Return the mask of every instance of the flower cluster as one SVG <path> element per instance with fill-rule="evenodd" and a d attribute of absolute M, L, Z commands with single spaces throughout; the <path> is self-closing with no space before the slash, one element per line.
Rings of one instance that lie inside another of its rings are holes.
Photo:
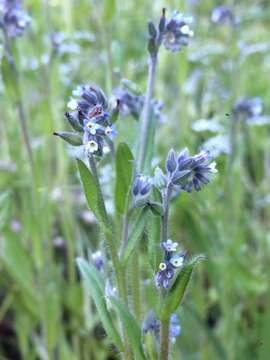
<path fill-rule="evenodd" d="M 124 116 L 131 115 L 134 119 L 138 120 L 142 111 L 145 99 L 144 95 L 140 93 L 136 93 L 130 88 L 128 89 L 120 87 L 116 87 L 113 92 L 115 97 L 119 102 L 119 107 L 120 113 Z M 164 106 L 163 102 L 156 99 L 152 99 L 151 102 L 152 110 L 156 119 L 160 122 L 164 122 L 164 116 L 162 113 Z M 136 85 L 132 83 L 135 87 Z"/>
<path fill-rule="evenodd" d="M 186 17 L 178 11 L 174 11 L 170 19 L 166 19 L 165 10 L 164 8 L 159 24 L 157 29 L 153 22 L 148 22 L 148 30 L 150 38 L 148 45 L 148 49 L 151 55 L 155 55 L 157 53 L 159 46 L 163 43 L 164 47 L 168 50 L 174 52 L 180 51 L 183 47 L 188 45 L 190 37 L 193 37 L 193 32 L 189 26 L 192 20 L 190 17 Z"/>
<path fill-rule="evenodd" d="M 74 133 L 59 132 L 54 134 L 61 137 L 73 145 L 84 145 L 85 150 L 88 155 L 93 154 L 101 156 L 105 145 L 104 140 L 110 141 L 116 134 L 114 127 L 110 122 L 110 115 L 108 111 L 108 104 L 104 94 L 101 89 L 93 85 L 80 85 L 72 93 L 74 97 L 69 100 L 68 107 L 74 111 L 65 113 L 70 124 L 76 132 L 76 138 L 74 138 Z M 72 143 L 71 140 L 75 139 L 79 138 L 77 143 Z M 81 132 L 84 135 L 80 135 Z"/>
<path fill-rule="evenodd" d="M 134 94 L 130 91 L 129 90 L 119 87 L 114 89 L 114 93 L 115 97 L 119 100 L 120 113 L 121 112 L 123 116 L 131 115 L 136 119 L 138 119 L 142 110 L 144 101 L 144 99 L 142 95 L 136 95 Z"/>
<path fill-rule="evenodd" d="M 226 24 L 232 25 L 236 25 L 239 24 L 240 20 L 238 16 L 235 16 L 235 15 L 231 9 L 225 6 L 220 6 L 216 7 L 212 10 L 211 19 L 213 23 L 221 25 Z"/>
<path fill-rule="evenodd" d="M 203 184 L 208 184 L 210 180 L 208 174 L 217 172 L 216 167 L 215 169 L 216 163 L 211 161 L 212 159 L 208 152 L 204 150 L 194 156 L 190 156 L 187 149 L 182 150 L 177 156 L 174 150 L 172 148 L 168 154 L 166 164 L 167 176 L 165 176 L 160 168 L 156 169 L 154 180 L 155 185 L 160 188 L 171 185 L 174 186 L 180 186 L 181 191 L 193 192 L 191 190 L 200 191 Z"/>
<path fill-rule="evenodd" d="M 166 22 L 165 28 L 163 32 L 163 44 L 166 49 L 173 52 L 180 51 L 183 46 L 187 46 L 189 42 L 189 38 L 193 36 L 193 31 L 190 29 L 188 24 L 191 22 L 191 19 L 183 16 L 184 15 L 177 11 L 172 13 L 172 18 Z"/>
<path fill-rule="evenodd" d="M 164 251 L 164 259 L 159 265 L 159 270 L 155 276 L 155 283 L 158 288 L 162 287 L 164 288 L 168 288 L 173 278 L 176 269 L 182 268 L 186 254 L 187 253 L 176 253 L 178 247 L 178 243 L 174 242 L 170 239 L 165 242 L 161 242 L 161 246 Z"/>
<path fill-rule="evenodd" d="M 236 114 L 242 116 L 246 119 L 248 119 L 256 117 L 261 115 L 263 111 L 263 106 L 262 101 L 260 97 L 255 97 L 251 98 L 247 97 L 241 97 L 235 104 L 233 109 Z"/>
<path fill-rule="evenodd" d="M 154 311 L 150 311 L 147 315 L 143 322 L 143 324 L 142 328 L 143 334 L 152 333 L 153 333 L 157 341 L 159 341 L 161 324 L 160 320 L 158 320 L 156 316 Z M 176 337 L 180 335 L 181 331 L 181 328 L 178 317 L 175 313 L 173 313 L 170 318 L 169 337 L 170 342 L 174 344 L 176 340 Z"/>
<path fill-rule="evenodd" d="M 0 15 L 1 13 L 0 25 L 5 33 L 10 38 L 14 38 L 22 35 L 25 29 L 27 28 L 31 21 L 31 19 L 27 12 L 22 8 L 21 1 L 17 0 L 0 0 Z"/>

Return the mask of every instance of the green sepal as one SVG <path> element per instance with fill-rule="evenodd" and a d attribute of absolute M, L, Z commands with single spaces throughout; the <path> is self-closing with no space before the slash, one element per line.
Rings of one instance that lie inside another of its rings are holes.
<path fill-rule="evenodd" d="M 71 145 L 76 146 L 80 146 L 83 144 L 82 140 L 82 136 L 76 133 L 72 132 L 61 131 L 59 132 L 55 132 L 53 133 L 54 135 L 59 137 L 63 139 L 63 140 L 67 142 Z"/>

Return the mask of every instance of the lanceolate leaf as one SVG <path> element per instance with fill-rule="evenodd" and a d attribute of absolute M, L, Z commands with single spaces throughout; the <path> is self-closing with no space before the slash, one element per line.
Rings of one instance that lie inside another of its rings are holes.
<path fill-rule="evenodd" d="M 112 317 L 107 308 L 105 300 L 104 288 L 105 288 L 103 279 L 94 266 L 90 264 L 85 260 L 81 258 L 77 258 L 77 263 L 82 276 L 89 291 L 94 301 L 100 318 L 106 332 L 109 337 L 117 347 L 119 351 L 123 351 L 123 347 L 120 336 L 117 331 L 114 324 Z"/>
<path fill-rule="evenodd" d="M 109 225 L 107 217 L 102 198 L 102 194 L 100 192 L 94 177 L 85 164 L 81 160 L 77 159 L 78 167 L 83 186 L 84 191 L 87 201 L 89 207 L 93 212 L 97 219 L 108 229 Z"/>
<path fill-rule="evenodd" d="M 134 224 L 131 230 L 126 247 L 124 249 L 123 254 L 121 254 L 121 262 L 124 266 L 126 264 L 129 258 L 135 249 L 138 243 L 146 225 L 148 208 L 146 207 L 141 210 L 141 211 Z"/>
<path fill-rule="evenodd" d="M 116 297 L 110 297 L 111 301 L 118 315 L 121 320 L 124 327 L 124 330 L 126 334 L 132 348 L 135 354 L 136 359 L 139 360 L 144 360 L 146 359 L 145 355 L 143 351 L 141 337 L 141 330 L 137 322 L 126 306 L 121 303 Z"/>
<path fill-rule="evenodd" d="M 128 195 L 130 189 L 133 176 L 133 157 L 132 153 L 127 144 L 121 142 L 118 146 L 116 154 L 116 172 L 115 195 L 115 202 L 116 208 L 120 213 L 124 213 L 126 208 Z"/>
<path fill-rule="evenodd" d="M 200 261 L 205 259 L 204 255 L 198 255 L 192 259 L 182 268 L 169 291 L 161 306 L 159 314 L 161 321 L 169 318 L 171 314 L 175 311 L 180 304 L 183 298 L 185 291 L 189 284 L 193 270 L 196 264 Z"/>

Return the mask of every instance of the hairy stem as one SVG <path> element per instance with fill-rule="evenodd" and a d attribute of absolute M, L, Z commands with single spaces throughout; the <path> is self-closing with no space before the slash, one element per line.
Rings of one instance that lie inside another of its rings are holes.
<path fill-rule="evenodd" d="M 142 172 L 144 168 L 144 162 L 147 143 L 150 123 L 150 115 L 151 101 L 153 94 L 154 85 L 156 73 L 157 58 L 157 54 L 150 56 L 149 61 L 149 70 L 148 77 L 147 90 L 144 105 L 142 112 L 141 127 L 140 137 L 141 137 L 139 152 L 138 161 L 138 172 Z"/>
<path fill-rule="evenodd" d="M 167 319 L 162 323 L 161 331 L 160 350 L 160 360 L 166 360 L 168 359 L 169 351 L 169 329 L 170 321 L 171 320 Z"/>
<path fill-rule="evenodd" d="M 142 113 L 141 123 L 140 138 L 139 150 L 137 167 L 139 172 L 143 172 L 144 168 L 145 156 L 149 131 L 150 123 L 150 117 L 151 101 L 153 94 L 154 85 L 156 73 L 157 58 L 157 54 L 153 54 L 155 55 L 150 56 L 149 61 L 148 80 L 147 87 L 146 96 Z M 140 283 L 140 279 L 139 256 L 133 256 L 131 260 L 131 282 L 133 309 L 135 315 L 139 321 L 141 314 L 141 308 Z"/>
<path fill-rule="evenodd" d="M 169 207 L 172 190 L 172 186 L 173 185 L 169 184 L 166 189 L 164 193 L 163 199 L 164 213 L 162 217 L 161 230 L 161 242 L 163 242 L 167 241 L 168 237 L 168 229 L 169 211 Z M 161 327 L 161 331 L 160 352 L 160 360 L 167 360 L 169 355 L 169 325 L 170 321 L 171 320 L 167 319 L 162 322 Z M 161 296 L 161 302 L 162 300 L 166 294 L 162 293 Z"/>

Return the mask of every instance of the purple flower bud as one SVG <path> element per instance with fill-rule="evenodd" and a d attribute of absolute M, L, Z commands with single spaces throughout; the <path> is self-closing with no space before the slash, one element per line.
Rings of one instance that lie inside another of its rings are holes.
<path fill-rule="evenodd" d="M 171 174 L 175 171 L 177 166 L 176 155 L 173 149 L 171 149 L 168 154 L 166 162 L 166 168 L 168 173 Z"/>
<path fill-rule="evenodd" d="M 102 256 L 101 251 L 98 251 L 92 254 L 92 260 L 94 265 L 98 271 L 101 271 L 103 269 L 104 265 L 103 257 Z"/>

